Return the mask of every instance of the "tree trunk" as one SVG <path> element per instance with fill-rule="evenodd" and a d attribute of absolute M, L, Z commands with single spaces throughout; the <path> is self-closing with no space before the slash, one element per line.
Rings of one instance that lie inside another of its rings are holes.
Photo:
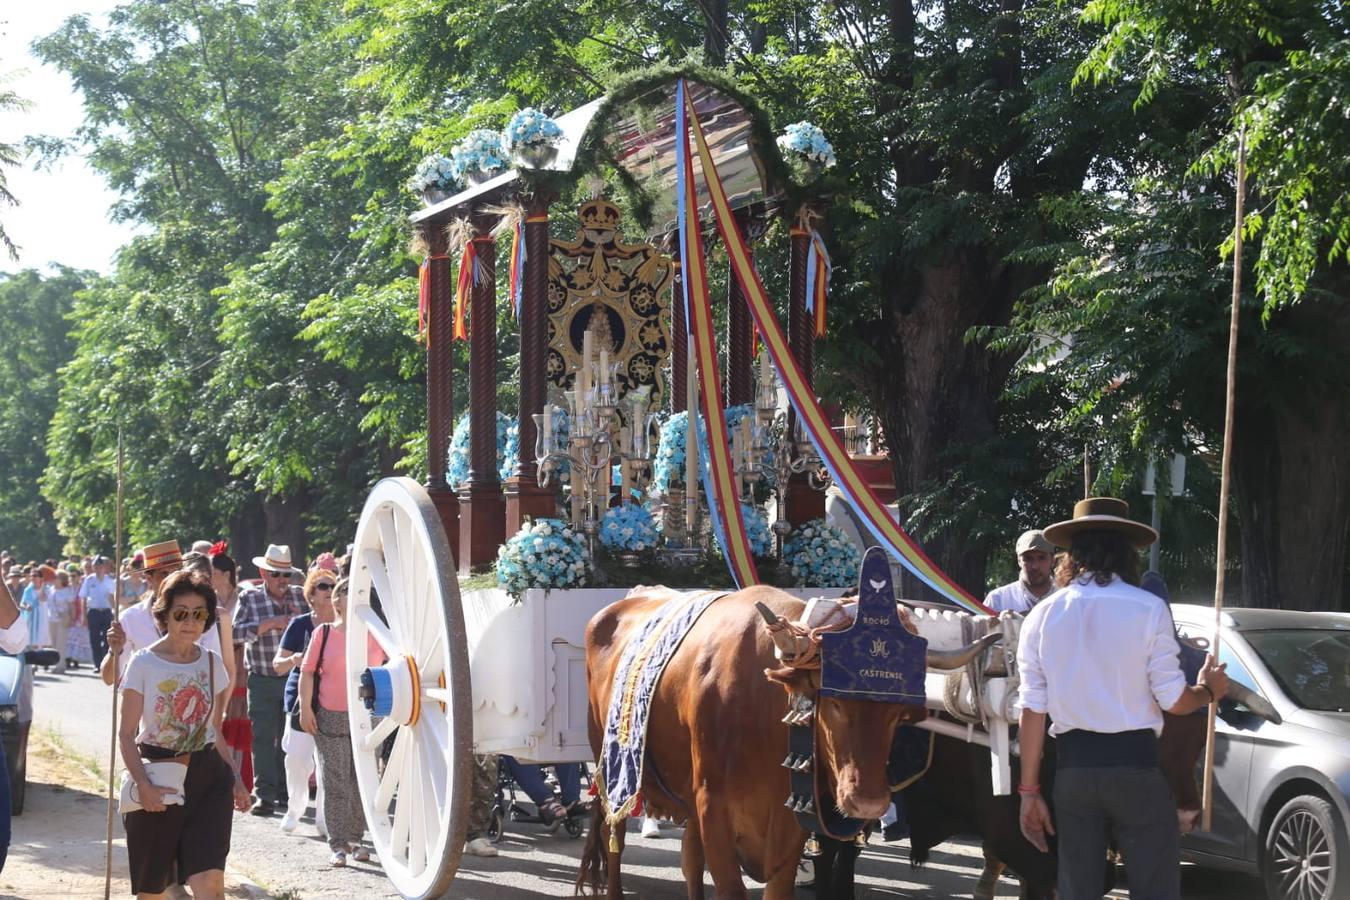
<path fill-rule="evenodd" d="M 936 261 L 918 271 L 911 293 L 894 298 L 881 358 L 887 361 L 886 368 L 869 373 L 875 408 L 880 411 L 898 492 L 902 500 L 901 525 L 923 544 L 924 550 L 947 574 L 972 593 L 982 596 L 989 545 L 938 531 L 922 536 L 913 533 L 902 499 L 944 480 L 959 465 L 962 447 L 987 440 L 997 429 L 997 402 L 1013 361 L 966 339 L 967 330 L 976 325 L 1007 322 L 1015 298 L 1022 289 L 1021 279 L 1012 280 L 994 275 L 994 267 L 985 260 L 962 256 Z M 905 575 L 902 586 L 905 596 L 915 599 L 938 599 L 914 577 Z"/>
<path fill-rule="evenodd" d="M 1233 453 L 1234 509 L 1241 538 L 1241 589 L 1237 605 L 1302 610 L 1341 610 L 1347 608 L 1347 547 L 1350 540 L 1350 409 L 1344 385 L 1314 383 L 1312 379 L 1300 379 L 1294 390 L 1273 390 L 1245 379 L 1239 384 Z M 1330 348 L 1345 347 L 1350 338 L 1350 305 L 1336 300 L 1310 299 L 1278 314 L 1276 327 L 1320 334 Z M 1244 389 L 1254 396 L 1244 403 Z"/>

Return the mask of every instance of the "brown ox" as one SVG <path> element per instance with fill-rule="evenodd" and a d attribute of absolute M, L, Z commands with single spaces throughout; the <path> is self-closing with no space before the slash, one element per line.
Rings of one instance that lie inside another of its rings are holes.
<path fill-rule="evenodd" d="M 788 751 L 788 729 L 781 720 L 787 708 L 785 689 L 816 698 L 819 671 L 781 667 L 755 602 L 792 621 L 800 618 L 804 603 L 777 589 L 758 585 L 721 598 L 703 613 L 667 665 L 650 707 L 642 788 L 647 813 L 686 822 L 681 859 L 689 898 L 702 900 L 704 867 L 710 871 L 719 900 L 748 897 L 741 873 L 766 884 L 763 900 L 788 900 L 793 896 L 795 875 L 806 836 L 784 803 L 789 793 L 789 774 L 781 764 Z M 821 798 L 830 797 L 844 814 L 868 820 L 880 816 L 890 803 L 885 767 L 894 730 L 900 722 L 924 718 L 923 707 L 824 697 L 817 700 L 818 756 L 816 761 Z M 665 588 L 642 588 L 598 613 L 587 626 L 586 640 L 590 703 L 589 734 L 597 758 L 617 667 L 628 638 L 672 596 Z M 619 899 L 623 828 L 615 828 L 618 851 L 605 853 L 611 839 L 598 803 L 576 883 L 577 891 L 598 890 L 608 868 L 608 898 Z M 941 661 L 951 668 L 965 663 L 956 651 Z"/>

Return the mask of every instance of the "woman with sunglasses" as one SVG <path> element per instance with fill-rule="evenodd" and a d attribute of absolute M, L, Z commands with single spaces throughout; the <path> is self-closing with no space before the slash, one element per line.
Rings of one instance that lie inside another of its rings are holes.
<path fill-rule="evenodd" d="M 330 866 L 345 867 L 349 853 L 355 861 L 368 861 L 370 852 L 360 843 L 366 827 L 354 764 L 347 709 L 347 661 L 345 623 L 348 581 L 342 578 L 333 590 L 333 623 L 320 625 L 311 639 L 301 664 L 299 712 L 302 728 L 314 737 L 318 754 L 320 787 L 324 794 L 324 811 L 331 854 Z M 385 655 L 371 636 L 368 640 L 367 665 L 380 665 Z"/>
<path fill-rule="evenodd" d="M 280 824 L 282 831 L 289 833 L 295 830 L 308 805 L 310 776 L 316 771 L 317 761 L 314 738 L 300 728 L 298 702 L 301 661 L 316 626 L 334 622 L 332 595 L 337 581 L 336 573 L 323 568 L 312 568 L 303 587 L 304 597 L 312 611 L 292 619 L 284 633 L 273 663 L 278 673 L 287 674 L 284 701 L 287 717 L 281 742 L 285 755 L 285 767 L 288 796 L 287 810 Z M 319 781 L 315 801 L 315 823 L 320 834 L 327 835 L 324 821 L 323 784 Z"/>
<path fill-rule="evenodd" d="M 197 900 L 224 900 L 224 867 L 231 839 L 231 806 L 240 811 L 248 809 L 250 797 L 217 737 L 230 687 L 229 675 L 219 654 L 198 645 L 204 631 L 216 625 L 216 595 L 208 580 L 191 571 L 179 571 L 164 580 L 150 609 L 165 636 L 131 656 L 122 683 L 122 717 L 119 727 L 119 745 L 141 809 L 124 814 L 132 889 L 141 900 L 162 897 L 173 881 L 186 885 Z M 152 783 L 144 763 L 171 760 L 187 765 L 181 793 Z"/>

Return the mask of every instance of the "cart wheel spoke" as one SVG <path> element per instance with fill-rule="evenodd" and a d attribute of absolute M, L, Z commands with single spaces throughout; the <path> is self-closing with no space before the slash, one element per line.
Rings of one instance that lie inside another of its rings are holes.
<path fill-rule="evenodd" d="M 405 776 L 410 779 L 412 785 L 409 814 L 408 866 L 411 871 L 417 872 L 425 868 L 427 858 L 425 809 L 429 801 L 425 787 L 421 763 L 420 742 L 414 729 L 410 729 L 414 751 L 405 758 Z"/>
<path fill-rule="evenodd" d="M 362 557 L 364 561 L 374 589 L 381 599 L 381 604 L 389 623 L 388 628 L 400 646 L 404 641 L 404 634 L 398 618 L 390 614 L 390 610 L 395 604 L 396 593 L 390 578 L 384 555 L 373 549 L 365 549 Z"/>
<path fill-rule="evenodd" d="M 407 752 L 407 730 L 400 732 L 396 739 L 380 783 L 374 806 L 380 811 L 387 811 L 398 787 L 403 773 L 403 761 Z"/>
<path fill-rule="evenodd" d="M 364 748 L 368 751 L 377 751 L 390 734 L 398 727 L 397 722 L 391 718 L 386 717 L 379 722 L 363 740 Z"/>
<path fill-rule="evenodd" d="M 417 662 L 425 680 L 435 680 L 443 670 L 443 655 L 444 639 L 438 632 L 431 642 L 431 646 L 423 653 L 417 656 Z"/>

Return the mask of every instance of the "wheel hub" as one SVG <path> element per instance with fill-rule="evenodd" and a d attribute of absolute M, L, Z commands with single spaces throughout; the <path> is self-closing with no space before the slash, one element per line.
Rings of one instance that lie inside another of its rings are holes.
<path fill-rule="evenodd" d="M 420 717 L 421 707 L 421 678 L 415 662 L 411 656 L 395 657 L 384 665 L 366 668 L 361 674 L 358 694 L 367 709 L 376 716 L 391 718 L 400 725 L 415 725 Z"/>

